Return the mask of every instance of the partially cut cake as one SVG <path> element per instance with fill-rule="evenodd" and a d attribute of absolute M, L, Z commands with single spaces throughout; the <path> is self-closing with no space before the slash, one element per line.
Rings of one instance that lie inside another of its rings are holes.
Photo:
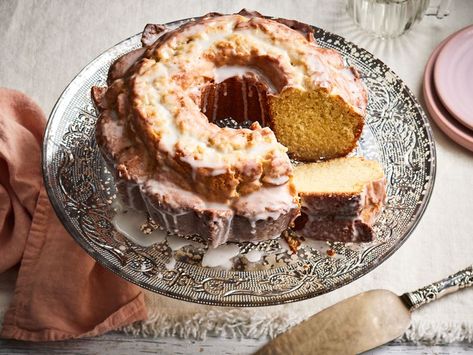
<path fill-rule="evenodd" d="M 371 227 L 379 214 L 384 203 L 386 182 L 383 170 L 379 163 L 359 157 L 351 157 L 330 160 L 325 162 L 308 164 L 296 166 L 294 170 L 294 182 L 301 201 L 301 214 L 296 221 L 295 228 L 298 234 L 306 238 L 331 241 L 352 242 L 367 242 L 373 240 L 374 235 Z"/>
<path fill-rule="evenodd" d="M 258 13 L 244 11 L 231 15 L 209 14 L 172 30 L 160 25 L 147 25 L 142 36 L 143 47 L 121 57 L 112 64 L 107 80 L 108 87 L 93 88 L 92 93 L 99 115 L 96 128 L 97 142 L 110 169 L 115 175 L 118 188 L 127 203 L 138 209 L 145 210 L 166 230 L 180 234 L 201 234 L 213 248 L 228 241 L 258 241 L 277 237 L 290 226 L 299 212 L 298 197 L 292 181 L 292 167 L 288 154 L 301 160 L 312 161 L 342 156 L 353 150 L 362 131 L 367 102 L 367 93 L 356 70 L 346 66 L 339 52 L 317 46 L 310 26 L 284 19 L 268 19 Z M 238 122 L 251 121 L 247 128 L 224 127 L 214 123 L 229 116 Z"/>

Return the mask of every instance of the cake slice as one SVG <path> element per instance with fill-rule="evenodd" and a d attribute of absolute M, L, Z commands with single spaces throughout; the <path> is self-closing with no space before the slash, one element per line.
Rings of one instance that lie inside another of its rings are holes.
<path fill-rule="evenodd" d="M 269 104 L 271 116 L 270 125 L 276 135 L 278 141 L 288 148 L 289 155 L 297 160 L 312 162 L 322 159 L 329 159 L 347 156 L 355 147 L 364 127 L 364 111 L 344 101 L 338 96 L 330 93 L 324 88 L 302 91 L 294 89 L 287 89 L 278 95 L 270 98 Z M 357 80 L 359 80 L 357 70 L 346 70 Z M 361 89 L 356 89 L 361 92 L 365 95 Z M 326 55 L 336 55 L 330 53 Z"/>
<path fill-rule="evenodd" d="M 381 165 L 377 162 L 358 157 L 348 157 L 335 159 L 324 162 L 300 165 L 294 168 L 294 182 L 301 201 L 301 214 L 295 222 L 295 230 L 303 237 L 321 240 L 345 242 L 365 242 L 372 241 L 374 237 L 372 226 L 382 207 L 386 196 L 386 180 Z"/>

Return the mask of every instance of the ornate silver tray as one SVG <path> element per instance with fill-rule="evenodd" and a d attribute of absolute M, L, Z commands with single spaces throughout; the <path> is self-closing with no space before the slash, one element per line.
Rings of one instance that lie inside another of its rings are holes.
<path fill-rule="evenodd" d="M 359 70 L 369 91 L 369 100 L 367 122 L 356 154 L 379 160 L 383 165 L 388 180 L 387 203 L 375 226 L 377 241 L 361 245 L 326 243 L 326 249 L 305 245 L 292 255 L 278 240 L 254 244 L 237 244 L 240 252 L 231 269 L 203 267 L 200 262 L 207 246 L 173 252 L 165 241 L 146 247 L 135 243 L 118 232 L 112 221 L 117 212 L 113 206 L 116 198 L 113 178 L 106 168 L 97 148 L 94 135 L 96 112 L 91 101 L 90 90 L 93 85 L 105 85 L 108 68 L 115 58 L 140 46 L 140 34 L 126 39 L 102 54 L 83 69 L 64 91 L 51 113 L 46 130 L 43 149 L 43 173 L 50 200 L 63 224 L 83 249 L 100 263 L 125 279 L 154 292 L 191 302 L 228 306 L 261 306 L 292 302 L 320 295 L 347 284 L 372 270 L 394 253 L 413 231 L 425 210 L 433 188 L 436 167 L 435 150 L 430 127 L 424 112 L 409 89 L 387 66 L 366 51 L 336 35 L 314 28 L 316 39 L 321 46 L 334 48 L 341 52 L 348 63 Z M 267 253 L 257 263 L 245 262 L 245 257 L 252 249 Z M 172 27 L 182 26 L 188 19 L 167 24 Z"/>

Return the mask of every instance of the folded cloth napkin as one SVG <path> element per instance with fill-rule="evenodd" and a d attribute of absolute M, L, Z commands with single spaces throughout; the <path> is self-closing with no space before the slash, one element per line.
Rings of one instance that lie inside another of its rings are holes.
<path fill-rule="evenodd" d="M 0 337 L 35 341 L 56 340 L 97 335 L 146 318 L 146 311 L 143 294 L 139 288 L 116 276 L 99 265 L 81 249 L 67 233 L 57 218 L 49 202 L 43 183 L 41 172 L 41 145 L 45 122 L 41 109 L 22 93 L 0 88 L 0 274 L 21 262 L 13 300 L 5 316 Z"/>

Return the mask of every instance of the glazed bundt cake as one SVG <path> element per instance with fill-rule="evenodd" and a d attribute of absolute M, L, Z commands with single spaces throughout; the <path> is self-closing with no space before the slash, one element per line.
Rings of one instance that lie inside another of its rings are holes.
<path fill-rule="evenodd" d="M 385 188 L 386 182 L 383 170 L 379 163 L 359 157 L 351 157 L 349 158 L 339 158 L 324 162 L 301 165 L 294 168 L 294 182 L 301 200 L 301 214 L 295 222 L 295 228 L 299 235 L 308 238 L 323 240 L 349 242 L 367 242 L 373 240 L 373 233 L 372 226 L 381 209 L 385 199 Z"/>
<path fill-rule="evenodd" d="M 132 207 L 149 212 L 155 221 L 168 230 L 182 234 L 201 234 L 215 247 L 227 241 L 262 240 L 276 237 L 287 228 L 299 213 L 298 197 L 292 181 L 292 167 L 288 154 L 301 160 L 313 161 L 347 155 L 354 147 L 362 131 L 367 101 L 366 92 L 355 69 L 346 67 L 337 51 L 317 47 L 310 27 L 295 21 L 266 19 L 259 14 L 243 11 L 234 15 L 209 14 L 171 31 L 161 25 L 148 25 L 143 33 L 143 47 L 121 57 L 111 66 L 106 88 L 93 87 L 92 94 L 99 113 L 96 129 L 97 142 L 111 171 L 115 172 L 118 189 Z M 217 121 L 229 116 L 250 128 L 223 128 Z"/>

